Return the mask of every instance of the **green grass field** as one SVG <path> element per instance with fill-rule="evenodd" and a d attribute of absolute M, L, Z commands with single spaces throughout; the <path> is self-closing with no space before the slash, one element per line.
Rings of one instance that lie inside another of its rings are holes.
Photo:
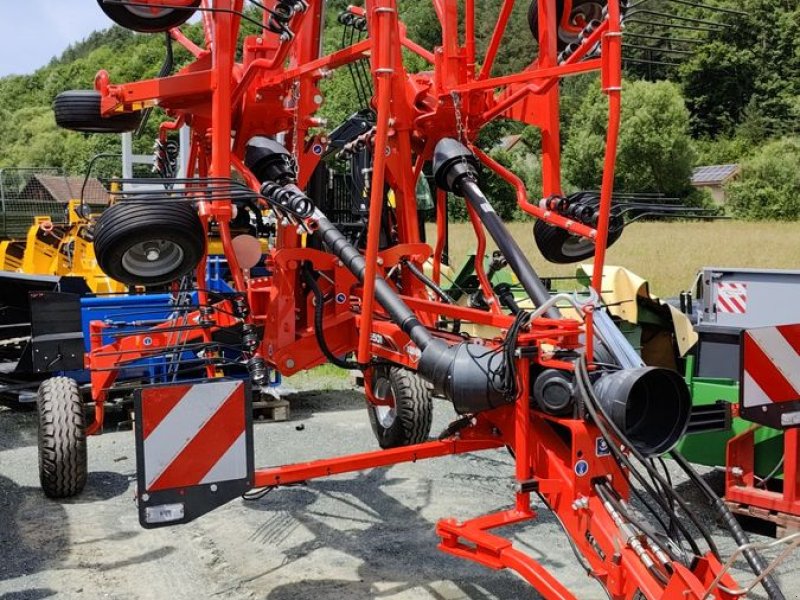
<path fill-rule="evenodd" d="M 609 251 L 607 264 L 625 267 L 649 281 L 652 292 L 662 297 L 673 296 L 690 286 L 697 271 L 703 266 L 800 269 L 800 223 L 779 223 L 727 221 L 708 222 L 657 222 L 636 223 L 625 229 L 621 238 Z M 532 223 L 511 223 L 508 227 L 541 276 L 574 275 L 576 265 L 555 265 L 545 261 L 536 248 L 532 233 Z M 475 244 L 471 224 L 459 223 L 451 225 L 450 233 L 452 264 L 457 268 L 474 248 Z M 427 230 L 429 242 L 435 241 L 435 226 L 429 223 Z M 490 251 L 495 246 L 489 241 Z"/>

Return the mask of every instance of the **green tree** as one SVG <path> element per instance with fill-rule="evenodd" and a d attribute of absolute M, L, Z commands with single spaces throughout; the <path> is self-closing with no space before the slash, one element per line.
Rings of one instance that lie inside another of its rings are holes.
<path fill-rule="evenodd" d="M 713 42 L 698 49 L 694 55 L 679 68 L 688 107 L 692 114 L 692 130 L 695 135 L 709 135 L 713 136 L 732 132 L 735 126 L 741 119 L 755 88 L 755 71 L 752 53 L 721 42 Z"/>
<path fill-rule="evenodd" d="M 750 157 L 743 161 L 739 179 L 727 185 L 729 207 L 736 216 L 754 219 L 800 219 L 800 137 L 790 137 L 771 142 L 761 147 Z"/>
<path fill-rule="evenodd" d="M 738 10 L 743 14 L 724 18 L 724 28 L 708 37 L 708 42 L 695 50 L 693 56 L 679 68 L 679 74 L 692 116 L 693 132 L 698 135 L 731 135 L 740 122 L 748 121 L 746 135 L 752 139 L 759 140 L 769 136 L 784 135 L 789 131 L 798 132 L 797 122 L 790 120 L 792 108 L 800 92 L 800 42 L 797 31 L 800 20 L 800 4 L 795 0 L 726 0 L 719 2 L 722 6 Z"/>
<path fill-rule="evenodd" d="M 0 166 L 60 167 L 68 173 L 83 173 L 88 163 L 95 154 L 102 152 L 120 152 L 119 135 L 87 135 L 62 130 L 56 126 L 52 111 L 52 101 L 60 92 L 71 89 L 92 89 L 96 72 L 105 68 L 113 81 L 120 82 L 155 77 L 164 61 L 165 39 L 162 35 L 139 35 L 114 26 L 106 30 L 93 33 L 84 40 L 70 47 L 59 57 L 46 66 L 29 75 L 0 78 Z M 158 124 L 166 117 L 159 111 L 154 111 L 144 135 L 133 143 L 137 153 L 150 153 Z M 175 45 L 175 63 L 177 69 L 189 59 L 188 52 Z M 187 36 L 197 40 L 201 34 L 199 24 L 186 27 Z M 119 166 L 106 161 L 102 167 L 103 174 L 118 174 Z"/>
<path fill-rule="evenodd" d="M 687 196 L 690 190 L 689 184 L 695 155 L 689 134 L 689 115 L 677 86 L 668 82 L 633 81 L 624 84 L 622 119 L 620 131 L 615 183 L 617 190 L 628 192 L 660 192 L 670 195 Z M 572 119 L 563 153 L 563 167 L 566 180 L 579 189 L 597 189 L 601 182 L 603 167 L 607 118 L 607 103 L 598 87 L 592 87 L 587 92 L 579 109 Z"/>
<path fill-rule="evenodd" d="M 696 165 L 714 165 L 721 164 L 736 163 L 752 151 L 752 144 L 746 141 L 740 136 L 720 136 L 715 139 L 708 137 L 704 137 L 694 141 L 694 146 L 696 154 Z"/>

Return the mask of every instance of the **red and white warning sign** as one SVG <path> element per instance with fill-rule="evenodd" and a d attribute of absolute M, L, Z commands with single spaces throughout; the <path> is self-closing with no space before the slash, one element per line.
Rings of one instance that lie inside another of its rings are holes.
<path fill-rule="evenodd" d="M 720 281 L 717 285 L 717 296 L 716 307 L 718 313 L 737 314 L 745 314 L 747 311 L 747 284 L 742 282 L 724 281 Z"/>
<path fill-rule="evenodd" d="M 149 526 L 188 521 L 242 493 L 248 486 L 252 472 L 252 436 L 251 409 L 246 385 L 241 381 L 222 380 L 202 383 L 147 387 L 141 390 L 135 402 L 138 479 L 138 495 L 142 525 Z"/>
<path fill-rule="evenodd" d="M 246 477 L 245 431 L 246 427 L 241 383 L 233 380 L 215 383 L 143 389 L 142 426 L 144 449 L 144 477 L 147 491 L 208 483 Z"/>
<path fill-rule="evenodd" d="M 800 424 L 800 324 L 795 324 L 751 329 L 743 332 L 742 343 L 741 414 L 750 420 L 775 427 L 785 427 Z"/>

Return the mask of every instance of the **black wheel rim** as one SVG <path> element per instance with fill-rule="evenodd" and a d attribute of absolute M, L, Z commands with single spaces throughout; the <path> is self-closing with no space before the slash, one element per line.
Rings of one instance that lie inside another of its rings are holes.
<path fill-rule="evenodd" d="M 564 242 L 561 249 L 562 254 L 566 257 L 577 260 L 585 258 L 592 255 L 595 249 L 594 244 L 591 240 L 578 236 L 570 235 Z"/>

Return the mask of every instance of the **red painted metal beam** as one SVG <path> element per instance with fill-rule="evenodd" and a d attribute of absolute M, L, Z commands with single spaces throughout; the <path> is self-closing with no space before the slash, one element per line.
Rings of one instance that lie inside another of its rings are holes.
<path fill-rule="evenodd" d="M 265 487 L 283 485 L 306 481 L 311 479 L 407 462 L 414 462 L 424 459 L 502 447 L 504 443 L 500 437 L 493 439 L 453 439 L 442 441 L 435 441 L 409 446 L 358 454 L 255 471 L 254 487 Z"/>

